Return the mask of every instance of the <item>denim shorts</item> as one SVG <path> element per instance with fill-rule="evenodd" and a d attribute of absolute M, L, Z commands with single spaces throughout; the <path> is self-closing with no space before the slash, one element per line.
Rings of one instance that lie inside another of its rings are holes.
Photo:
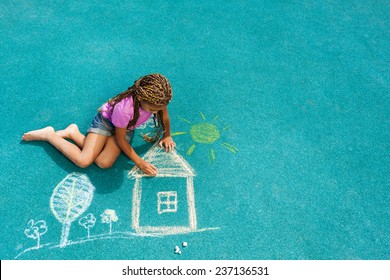
<path fill-rule="evenodd" d="M 115 127 L 112 123 L 112 122 L 102 116 L 100 112 L 98 112 L 95 116 L 91 123 L 91 124 L 88 130 L 89 133 L 94 133 L 99 135 L 108 136 L 113 136 L 115 133 Z M 126 138 L 127 141 L 130 141 L 132 137 L 133 133 L 133 131 L 127 131 Z"/>

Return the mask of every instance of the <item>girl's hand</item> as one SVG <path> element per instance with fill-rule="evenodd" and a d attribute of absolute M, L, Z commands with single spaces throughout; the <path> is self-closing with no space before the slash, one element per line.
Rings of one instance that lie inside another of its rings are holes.
<path fill-rule="evenodd" d="M 166 152 L 171 152 L 174 148 L 176 145 L 172 138 L 173 137 L 167 136 L 165 138 L 164 136 L 160 142 L 159 141 L 159 146 L 162 148 L 164 148 Z"/>
<path fill-rule="evenodd" d="M 157 174 L 157 168 L 148 162 L 141 160 L 137 165 L 143 172 L 151 176 L 156 176 Z"/>

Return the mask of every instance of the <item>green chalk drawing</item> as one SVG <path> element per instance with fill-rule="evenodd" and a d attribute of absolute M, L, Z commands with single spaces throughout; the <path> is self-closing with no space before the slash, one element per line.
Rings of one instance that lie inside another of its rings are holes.
<path fill-rule="evenodd" d="M 237 148 L 234 146 L 228 143 L 224 142 L 221 144 L 223 146 L 233 153 L 237 153 L 238 152 L 238 148 Z"/>
<path fill-rule="evenodd" d="M 196 124 L 191 127 L 190 132 L 192 138 L 194 142 L 206 144 L 211 144 L 218 140 L 220 137 L 220 133 L 218 129 L 214 124 L 208 123 L 199 123 L 201 124 Z"/>
<path fill-rule="evenodd" d="M 230 125 L 226 127 L 221 131 L 213 122 L 219 119 L 219 115 L 214 117 L 211 122 L 208 122 L 205 115 L 201 111 L 200 113 L 202 120 L 201 122 L 193 124 L 192 122 L 188 120 L 183 118 L 178 118 L 182 121 L 192 125 L 190 128 L 189 133 L 193 142 L 186 152 L 188 156 L 192 155 L 195 149 L 197 144 L 202 144 L 211 145 L 220 140 L 222 132 L 230 129 Z M 235 154 L 238 152 L 238 148 L 224 141 L 221 145 L 223 146 L 231 152 Z M 216 157 L 215 151 L 211 146 L 210 149 L 209 159 L 211 163 L 215 161 Z M 175 136 L 189 134 L 183 131 L 173 133 L 172 136 Z"/>
<path fill-rule="evenodd" d="M 191 155 L 193 152 L 196 146 L 195 144 L 192 144 L 190 148 L 188 149 L 187 154 L 187 155 Z"/>
<path fill-rule="evenodd" d="M 178 118 L 181 120 L 190 124 L 192 124 L 190 121 L 183 118 Z"/>
<path fill-rule="evenodd" d="M 187 134 L 186 132 L 173 132 L 175 133 L 171 133 L 172 138 L 174 136 L 175 136 Z"/>
<path fill-rule="evenodd" d="M 210 160 L 212 163 L 215 159 L 215 153 L 213 149 L 211 147 L 210 152 Z"/>

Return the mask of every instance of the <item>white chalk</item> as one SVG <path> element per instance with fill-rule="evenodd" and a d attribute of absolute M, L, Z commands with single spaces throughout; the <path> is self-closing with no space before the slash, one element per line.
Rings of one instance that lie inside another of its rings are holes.
<path fill-rule="evenodd" d="M 177 254 L 181 254 L 181 250 L 180 250 L 179 246 L 175 246 L 175 250 L 174 253 Z"/>

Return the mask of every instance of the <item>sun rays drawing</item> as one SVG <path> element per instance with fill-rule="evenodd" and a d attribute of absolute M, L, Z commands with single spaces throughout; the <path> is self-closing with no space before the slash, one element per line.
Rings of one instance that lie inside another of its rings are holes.
<path fill-rule="evenodd" d="M 209 154 L 209 158 L 210 162 L 214 162 L 216 158 L 214 147 L 217 141 L 221 143 L 219 144 L 232 153 L 236 154 L 239 150 L 238 148 L 228 142 L 218 141 L 221 137 L 224 132 L 230 129 L 230 126 L 221 129 L 214 123 L 219 117 L 218 115 L 214 117 L 211 121 L 208 121 L 205 116 L 201 111 L 200 114 L 202 119 L 201 122 L 194 123 L 188 120 L 183 118 L 178 118 L 182 121 L 190 125 L 191 125 L 189 132 L 175 132 L 171 136 L 184 135 L 189 133 L 193 141 L 186 153 L 189 157 L 193 154 L 196 149 L 197 145 L 203 144 L 210 145 Z"/>

